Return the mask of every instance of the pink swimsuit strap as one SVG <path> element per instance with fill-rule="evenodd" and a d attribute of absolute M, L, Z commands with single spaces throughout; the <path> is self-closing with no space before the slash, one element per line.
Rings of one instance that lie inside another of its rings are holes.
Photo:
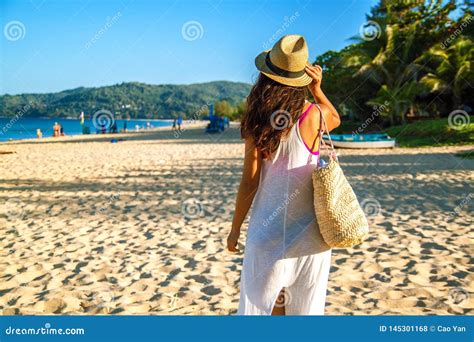
<path fill-rule="evenodd" d="M 314 103 L 311 103 L 308 107 L 302 114 L 299 118 L 298 121 L 298 126 L 300 127 L 302 122 L 306 117 L 310 110 L 314 105 Z M 319 149 L 316 151 L 312 151 L 311 149 L 302 138 L 300 139 L 304 142 L 303 143 L 309 152 L 313 155 L 318 155 L 319 153 Z"/>
<path fill-rule="evenodd" d="M 306 117 L 310 110 L 314 105 L 312 102 L 308 107 L 302 114 L 299 118 L 298 120 L 298 124 L 301 125 L 302 122 Z"/>

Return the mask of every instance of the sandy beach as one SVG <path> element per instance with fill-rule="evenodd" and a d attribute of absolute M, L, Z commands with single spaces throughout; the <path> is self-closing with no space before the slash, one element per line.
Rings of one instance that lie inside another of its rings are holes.
<path fill-rule="evenodd" d="M 96 136 L 2 143 L 0 149 L 0 160 L 0 312 L 7 314 L 155 314 L 227 315 L 236 313 L 239 296 L 239 281 L 243 252 L 230 254 L 225 247 L 242 166 L 244 146 L 235 127 L 219 135 L 207 135 L 202 128 L 185 129 L 177 138 L 169 130 L 113 136 Z M 474 277 L 472 273 L 473 238 L 472 221 L 474 160 L 454 156 L 459 151 L 473 150 L 473 146 L 358 151 L 340 150 L 341 164 L 369 216 L 371 231 L 369 239 L 354 249 L 334 249 L 327 298 L 326 315 L 402 314 L 413 315 L 472 314 L 474 307 Z M 124 140 L 111 144 L 110 139 L 118 137 Z M 245 227 L 240 241 L 245 242 Z"/>

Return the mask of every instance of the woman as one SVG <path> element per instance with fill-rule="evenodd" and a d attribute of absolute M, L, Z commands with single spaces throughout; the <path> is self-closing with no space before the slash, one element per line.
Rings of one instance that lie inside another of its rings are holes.
<path fill-rule="evenodd" d="M 235 253 L 242 224 L 252 204 L 253 208 L 249 224 L 241 280 L 241 290 L 238 314 L 249 315 L 291 315 L 324 314 L 325 298 L 330 264 L 331 250 L 321 237 L 314 213 L 311 174 L 317 164 L 319 149 L 320 126 L 325 127 L 330 131 L 341 123 L 337 111 L 321 90 L 322 68 L 308 64 L 308 48 L 303 36 L 289 35 L 279 40 L 271 50 L 261 53 L 256 59 L 256 65 L 261 73 L 247 100 L 247 110 L 241 122 L 241 132 L 245 142 L 244 170 L 238 193 L 232 228 L 227 240 L 228 250 Z M 306 101 L 308 88 L 318 105 Z M 323 115 L 326 126 L 322 126 L 321 115 Z"/>

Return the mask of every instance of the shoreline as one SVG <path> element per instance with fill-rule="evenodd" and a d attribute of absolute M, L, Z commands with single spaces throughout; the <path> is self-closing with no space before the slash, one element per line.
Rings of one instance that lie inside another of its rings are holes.
<path fill-rule="evenodd" d="M 26 143 L 37 143 L 41 144 L 43 142 L 47 143 L 54 142 L 60 143 L 63 142 L 85 142 L 94 140 L 101 141 L 110 140 L 116 138 L 120 139 L 127 138 L 131 138 L 145 134 L 151 134 L 159 132 L 167 132 L 165 131 L 173 132 L 171 124 L 170 126 L 165 126 L 146 129 L 138 131 L 132 130 L 125 132 L 98 134 L 97 133 L 85 134 L 68 135 L 57 137 L 50 137 L 22 139 L 4 141 L 0 141 L 0 145 L 12 145 Z M 202 122 L 203 123 L 187 124 L 182 130 L 205 127 L 208 123 Z"/>

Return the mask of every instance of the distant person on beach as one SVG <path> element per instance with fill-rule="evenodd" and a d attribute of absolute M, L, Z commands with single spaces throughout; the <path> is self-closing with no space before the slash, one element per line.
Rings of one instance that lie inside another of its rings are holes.
<path fill-rule="evenodd" d="M 65 134 L 64 129 L 62 125 L 60 125 L 60 136 L 65 136 Z"/>
<path fill-rule="evenodd" d="M 42 137 L 42 132 L 40 128 L 37 128 L 36 132 L 38 140 L 39 139 L 43 138 Z"/>
<path fill-rule="evenodd" d="M 303 36 L 289 35 L 281 38 L 274 46 L 270 52 L 266 51 L 257 56 L 255 62 L 260 74 L 247 99 L 247 108 L 241 122 L 241 133 L 245 146 L 243 173 L 237 196 L 231 231 L 227 239 L 228 250 L 234 252 L 237 248 L 241 227 L 253 203 L 252 213 L 249 222 L 241 279 L 238 315 L 324 315 L 327 285 L 331 261 L 331 249 L 323 240 L 316 222 L 313 199 L 312 172 L 317 167 L 322 115 L 329 131 L 340 125 L 339 113 L 321 90 L 322 67 L 309 64 L 307 44 Z M 307 102 L 308 89 L 317 103 Z"/>
<path fill-rule="evenodd" d="M 172 130 L 176 130 L 177 123 L 177 119 L 174 119 L 173 121 Z"/>
<path fill-rule="evenodd" d="M 109 132 L 112 133 L 117 133 L 117 125 L 115 121 L 113 121 L 113 123 L 111 125 Z"/>
<path fill-rule="evenodd" d="M 183 120 L 181 116 L 180 115 L 177 119 L 177 124 L 179 132 L 181 130 L 181 126 L 183 122 Z"/>
<path fill-rule="evenodd" d="M 123 132 L 127 132 L 127 123 L 128 122 L 124 121 L 123 130 Z"/>
<path fill-rule="evenodd" d="M 61 126 L 60 126 L 58 122 L 54 122 L 56 123 L 53 126 L 53 136 L 55 137 L 59 137 L 60 135 Z"/>

